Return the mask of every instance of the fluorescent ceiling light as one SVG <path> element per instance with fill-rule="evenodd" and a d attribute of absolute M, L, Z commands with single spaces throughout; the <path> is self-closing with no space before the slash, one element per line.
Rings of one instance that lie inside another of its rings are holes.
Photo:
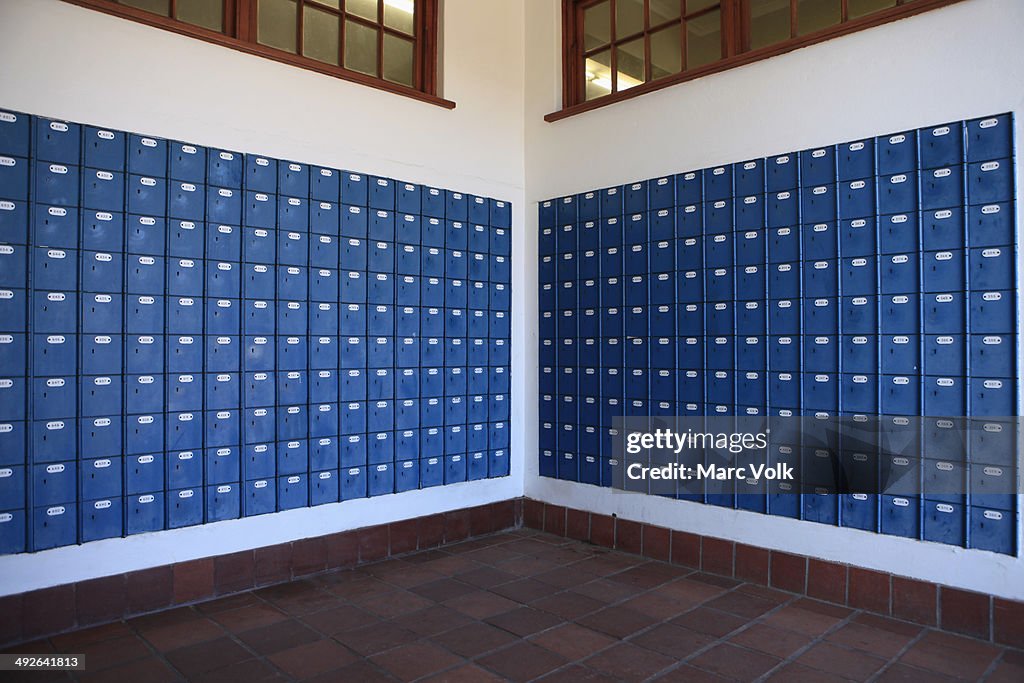
<path fill-rule="evenodd" d="M 611 71 L 609 67 L 592 59 L 587 59 L 586 68 L 586 77 L 587 81 L 597 87 L 612 92 L 612 86 Z M 641 81 L 627 75 L 620 71 L 618 74 L 618 90 L 623 91 L 641 84 Z"/>

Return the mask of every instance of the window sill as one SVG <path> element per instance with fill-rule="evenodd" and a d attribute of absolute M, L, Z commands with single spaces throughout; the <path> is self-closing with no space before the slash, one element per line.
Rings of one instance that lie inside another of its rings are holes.
<path fill-rule="evenodd" d="M 705 66 L 639 85 L 627 90 L 611 94 L 592 100 L 568 106 L 544 116 L 545 121 L 554 122 L 686 82 L 796 50 L 862 30 L 878 26 L 962 1 L 958 0 L 922 0 L 911 5 L 903 5 L 826 29 L 818 33 L 790 40 L 786 42 L 739 54 Z"/>
<path fill-rule="evenodd" d="M 106 0 L 64 0 L 65 2 L 201 40 L 293 66 L 416 100 L 450 110 L 456 108 L 456 102 L 409 87 L 375 78 L 265 46 L 244 41 L 226 34 L 187 24 L 131 7 L 113 4 Z"/>

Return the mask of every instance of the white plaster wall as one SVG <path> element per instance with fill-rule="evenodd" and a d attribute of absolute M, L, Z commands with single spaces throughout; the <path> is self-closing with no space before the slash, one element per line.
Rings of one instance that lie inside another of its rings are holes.
<path fill-rule="evenodd" d="M 541 118 L 560 107 L 560 3 L 556 0 L 526 0 L 526 187 L 530 249 L 536 249 L 536 202 L 544 199 L 669 174 L 918 127 L 1008 111 L 1017 111 L 1017 137 L 1021 135 L 1021 106 L 1024 101 L 1024 4 L 1016 0 L 972 0 L 656 92 L 551 124 Z M 1018 599 L 1024 598 L 1024 560 L 851 530 L 632 494 L 537 477 L 537 402 L 530 402 L 521 425 L 526 431 L 526 495 L 542 500 L 665 526 L 858 565 Z M 525 346 L 524 364 L 532 369 L 525 388 L 530 395 L 537 394 L 537 345 L 535 327 Z M 524 286 L 536 287 L 536 258 L 523 259 Z M 536 292 L 532 291 L 519 315 L 537 317 Z"/>
<path fill-rule="evenodd" d="M 525 300 L 523 265 L 529 253 L 524 231 L 523 5 L 515 3 L 446 0 L 443 17 L 443 96 L 458 103 L 452 111 L 52 0 L 0 0 L 0 107 L 240 151 L 353 170 L 508 200 L 513 203 L 513 307 L 512 426 L 523 423 L 524 380 L 532 370 L 518 360 L 530 326 L 521 311 Z M 0 595 L 471 506 L 523 495 L 522 429 L 512 430 L 512 476 L 197 527 L 0 558 Z"/>

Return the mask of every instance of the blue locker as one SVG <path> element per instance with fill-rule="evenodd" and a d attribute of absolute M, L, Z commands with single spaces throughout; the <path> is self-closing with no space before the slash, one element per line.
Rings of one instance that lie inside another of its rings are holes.
<path fill-rule="evenodd" d="M 921 168 L 930 169 L 960 163 L 964 157 L 964 127 L 962 123 L 957 122 L 919 131 L 920 162 Z"/>
<path fill-rule="evenodd" d="M 924 360 L 923 365 L 925 374 L 943 377 L 959 376 L 965 374 L 965 363 L 966 351 L 963 335 L 942 335 L 934 336 L 930 335 L 924 338 Z"/>
<path fill-rule="evenodd" d="M 1010 157 L 1013 152 L 1012 142 L 1013 138 L 1011 114 L 1004 114 L 999 116 L 973 120 L 967 122 L 967 159 L 971 162 Z"/>
<path fill-rule="evenodd" d="M 147 256 L 133 256 L 128 257 L 127 268 L 127 292 L 134 294 L 143 294 L 160 295 L 164 293 L 165 264 L 163 257 Z"/>
<path fill-rule="evenodd" d="M 316 471 L 337 469 L 339 465 L 339 458 L 340 452 L 339 441 L 339 437 L 335 436 L 328 436 L 315 439 L 311 439 L 309 445 L 309 455 L 310 469 Z"/>
<path fill-rule="evenodd" d="M 918 208 L 918 177 L 917 172 L 909 169 L 894 175 L 885 175 L 878 178 L 877 183 L 877 189 L 879 213 L 884 214 L 896 214 L 906 212 L 915 212 Z M 939 208 L 936 206 L 928 206 L 922 208 Z"/>
<path fill-rule="evenodd" d="M 278 487 L 278 501 L 280 510 L 284 510 L 295 509 L 308 506 L 309 496 L 309 485 L 308 478 L 304 475 L 292 475 L 285 477 L 279 477 L 277 481 Z"/>
<path fill-rule="evenodd" d="M 172 181 L 169 185 L 169 196 L 167 210 L 170 217 L 180 219 L 202 221 L 206 214 L 206 195 L 202 186 L 189 182 Z M 140 199 L 131 194 L 129 204 L 133 212 L 144 213 L 156 213 L 150 206 L 155 206 L 155 200 L 149 199 Z M 137 200 L 135 206 L 130 203 L 133 199 Z M 145 184 L 145 177 L 138 182 Z M 235 222 L 241 222 L 236 217 Z M 211 216 L 211 220 L 217 220 Z"/>
<path fill-rule="evenodd" d="M 311 202 L 309 228 L 311 233 L 324 237 L 330 237 L 335 243 L 340 233 L 340 206 L 336 203 L 327 201 Z"/>
<path fill-rule="evenodd" d="M 165 478 L 165 470 L 164 457 L 162 453 L 155 454 L 134 455 L 125 459 L 125 495 L 133 495 L 164 490 Z"/>
<path fill-rule="evenodd" d="M 208 155 L 207 182 L 212 185 L 227 188 L 241 188 L 245 173 L 243 155 L 233 152 L 210 149 Z"/>
<path fill-rule="evenodd" d="M 246 372 L 245 377 L 243 401 L 244 406 L 272 406 L 275 402 L 275 373 L 259 372 Z M 285 383 L 290 382 L 286 378 Z M 293 373 L 282 373 L 286 375 Z"/>
<path fill-rule="evenodd" d="M 190 488 L 168 491 L 166 495 L 167 513 L 167 527 L 171 529 L 200 524 L 203 520 L 203 505 L 202 488 L 196 484 L 196 488 Z"/>
<path fill-rule="evenodd" d="M 704 232 L 708 234 L 719 234 L 732 232 L 734 224 L 733 199 L 720 199 L 716 201 L 706 201 L 704 205 Z"/>
<path fill-rule="evenodd" d="M 81 206 L 87 208 L 98 211 L 119 212 L 124 209 L 125 192 L 125 182 L 123 173 L 89 169 L 83 172 L 82 179 Z M 49 203 L 61 203 L 59 202 L 45 202 Z"/>
<path fill-rule="evenodd" d="M 405 245 L 399 245 L 396 251 L 396 262 L 395 273 L 402 275 L 421 275 L 421 251 L 419 245 Z"/>
<path fill-rule="evenodd" d="M 208 242 L 205 256 L 210 260 L 229 261 L 236 263 L 241 260 L 241 229 L 230 225 L 210 225 L 208 232 Z"/>
<path fill-rule="evenodd" d="M 885 415 L 920 415 L 919 384 L 914 378 L 906 376 L 881 375 L 879 379 L 881 387 L 881 413 Z"/>
<path fill-rule="evenodd" d="M 29 156 L 30 141 L 32 137 L 31 128 L 31 120 L 29 115 L 3 110 L 0 114 L 0 153 L 25 157 Z"/>
<path fill-rule="evenodd" d="M 84 334 L 107 333 L 118 333 L 122 331 L 122 298 L 120 294 L 82 294 L 81 329 Z"/>
<path fill-rule="evenodd" d="M 109 458 L 99 458 L 95 460 L 82 460 L 79 472 L 81 479 L 80 486 L 81 498 L 88 501 L 92 501 L 103 498 L 119 498 L 123 492 L 121 465 L 121 458 L 116 456 Z"/>
<path fill-rule="evenodd" d="M 324 268 L 310 268 L 309 271 L 308 297 L 311 302 L 337 302 L 339 297 L 339 286 L 338 282 L 337 271 Z"/>
<path fill-rule="evenodd" d="M 342 468 L 360 466 L 365 466 L 367 459 L 367 448 L 364 442 L 364 435 L 360 434 L 352 434 L 339 436 L 340 446 L 340 465 Z"/>
<path fill-rule="evenodd" d="M 961 377 L 927 377 L 924 381 L 925 386 L 924 405 L 924 415 L 944 415 L 953 416 L 965 414 L 967 405 L 965 392 L 966 384 Z"/>
<path fill-rule="evenodd" d="M 34 465 L 31 470 L 32 488 L 32 503 L 36 506 L 51 505 L 63 503 L 72 503 L 76 500 L 77 490 L 77 462 L 64 462 Z"/>
<path fill-rule="evenodd" d="M 249 228 L 258 228 L 270 230 L 276 228 L 278 215 L 277 206 L 277 199 L 276 195 L 259 192 L 247 191 L 245 195 L 244 215 L 243 222 Z"/>
<path fill-rule="evenodd" d="M 310 188 L 309 175 L 309 167 L 305 165 L 281 160 L 278 164 L 278 194 L 294 197 L 308 197 Z"/>
<path fill-rule="evenodd" d="M 4 420 L 25 420 L 27 413 L 27 402 L 26 379 L 21 377 L 4 377 L 0 382 L 0 414 Z M 83 396 L 85 390 L 83 381 Z"/>
<path fill-rule="evenodd" d="M 836 182 L 836 172 L 837 156 L 835 146 L 810 150 L 804 150 L 799 154 L 800 161 L 801 181 L 804 186 L 812 186 Z"/>
<path fill-rule="evenodd" d="M 990 247 L 988 248 L 974 248 L 969 251 L 969 284 L 971 289 L 988 291 L 999 290 L 1009 290 L 1014 288 L 1014 264 L 1010 248 Z"/>
<path fill-rule="evenodd" d="M 881 286 L 879 291 L 883 294 L 910 293 L 919 291 L 919 278 L 918 273 L 919 261 L 910 254 L 898 254 L 884 259 L 880 264 L 880 278 Z"/>
<path fill-rule="evenodd" d="M 303 301 L 307 298 L 309 289 L 309 281 L 306 268 L 297 266 L 287 266 L 277 268 L 277 298 L 295 301 Z"/>
<path fill-rule="evenodd" d="M 78 286 L 78 251 L 72 250 L 36 247 L 33 251 L 32 273 L 33 287 L 38 290 L 63 291 L 75 291 Z"/>
<path fill-rule="evenodd" d="M 170 142 L 170 168 L 169 177 L 179 180 L 188 180 L 202 184 L 206 182 L 206 162 L 207 152 L 206 147 L 199 147 L 181 142 Z"/>
<path fill-rule="evenodd" d="M 80 172 L 77 166 L 46 162 L 36 160 L 34 167 L 33 199 L 40 204 L 59 206 L 80 206 Z M 28 198 L 21 188 L 23 179 L 27 179 L 27 168 L 22 169 L 25 162 L 16 160 L 14 165 L 4 164 L 0 166 L 5 169 L 1 178 L 12 188 L 12 199 L 23 199 Z M 95 206 L 96 209 L 113 208 L 108 206 Z"/>
<path fill-rule="evenodd" d="M 309 234 L 295 230 L 288 231 L 279 229 L 277 250 L 278 258 L 278 263 L 298 266 L 307 264 L 308 260 Z"/>
<path fill-rule="evenodd" d="M 980 333 L 1005 332 L 1012 332 L 1015 328 L 1014 296 L 1012 292 L 970 292 L 970 303 L 972 331 Z M 963 321 L 963 302 L 962 297 L 957 302 L 960 308 L 959 319 Z M 960 331 L 963 326 L 959 325 L 955 331 Z"/>
<path fill-rule="evenodd" d="M 340 237 L 347 238 L 366 239 L 368 234 L 368 215 L 366 210 L 359 206 L 353 206 L 346 203 L 342 205 L 340 227 Z"/>
<path fill-rule="evenodd" d="M 309 494 L 310 505 L 314 506 L 328 504 L 340 501 L 340 489 L 339 478 L 336 471 L 322 471 L 313 473 L 310 477 L 311 484 Z"/>
<path fill-rule="evenodd" d="M 804 263 L 804 295 L 812 297 L 829 297 L 838 294 L 839 263 L 835 260 L 825 260 Z"/>
<path fill-rule="evenodd" d="M 803 375 L 804 407 L 809 410 L 835 412 L 838 408 L 838 384 L 839 376 L 834 374 L 808 372 Z"/>
<path fill-rule="evenodd" d="M 1007 245 L 1013 244 L 1014 236 L 1013 211 L 1010 204 L 1003 203 L 968 207 L 968 232 L 969 244 L 973 247 Z M 953 236 L 958 239 L 953 246 L 961 246 L 963 236 L 962 229 Z M 960 211 L 954 214 L 961 222 L 963 217 Z"/>
<path fill-rule="evenodd" d="M 205 445 L 218 447 L 241 443 L 241 419 L 239 410 L 226 410 L 214 411 L 208 410 L 205 414 Z M 236 452 L 235 461 L 239 460 Z"/>
<path fill-rule="evenodd" d="M 904 172 L 913 171 L 917 166 L 917 131 L 908 131 L 907 132 L 889 136 L 876 138 L 878 161 L 878 174 L 887 175 Z"/>
<path fill-rule="evenodd" d="M 276 160 L 253 155 L 244 155 L 245 175 L 245 186 L 248 190 L 273 194 L 277 192 L 277 179 L 278 173 Z"/>
<path fill-rule="evenodd" d="M 838 212 L 839 218 L 845 221 L 853 219 L 865 219 L 876 214 L 876 189 L 874 181 L 861 179 L 841 183 L 839 191 Z"/>
<path fill-rule="evenodd" d="M 166 140 L 140 136 L 135 134 L 129 134 L 128 149 L 128 169 L 133 173 L 156 176 L 166 176 L 168 168 L 168 148 Z"/>
<path fill-rule="evenodd" d="M 83 212 L 81 230 L 81 247 L 85 250 L 94 250 L 104 252 L 112 252 L 123 251 L 125 226 L 123 213 L 98 211 L 99 212 Z M 0 204 L 0 238 L 4 241 L 23 241 L 25 240 L 7 239 L 4 227 L 4 214 L 8 212 Z M 27 225 L 27 220 L 23 216 L 19 221 L 21 226 Z M 17 211 L 18 207 L 12 204 L 9 210 L 13 213 Z M 49 207 L 53 209 L 58 207 Z M 174 243 L 172 239 L 172 248 Z"/>
<path fill-rule="evenodd" d="M 109 417 L 95 417 L 83 418 L 79 420 L 79 458 L 97 458 L 120 455 L 122 451 L 122 421 L 120 416 L 113 416 Z M 95 497 L 115 494 L 99 494 Z M 111 406 L 107 406 L 108 411 Z"/>
<path fill-rule="evenodd" d="M 225 483 L 218 485 L 206 486 L 206 522 L 213 522 L 238 518 L 241 512 L 240 485 L 236 483 Z"/>
<path fill-rule="evenodd" d="M 993 510 L 972 506 L 970 510 L 970 547 L 1010 555 L 1015 554 L 1016 523 L 1015 516 L 1012 512 L 1000 510 Z"/>
<path fill-rule="evenodd" d="M 72 545 L 76 542 L 77 532 L 77 520 L 73 504 L 64 504 L 45 507 L 36 507 L 32 512 L 32 538 L 31 547 L 34 552 L 60 546 Z"/>
<path fill-rule="evenodd" d="M 336 368 L 338 365 L 338 358 L 337 337 L 329 336 L 311 337 L 308 339 L 309 353 L 309 368 L 314 369 Z"/>
<path fill-rule="evenodd" d="M 763 371 L 767 367 L 765 342 L 765 338 L 761 336 L 738 337 L 737 344 L 737 354 L 736 369 L 743 370 Z"/>
<path fill-rule="evenodd" d="M 909 375 L 921 374 L 920 346 L 920 340 L 918 335 L 884 335 L 881 339 L 881 372 L 886 374 Z"/>
<path fill-rule="evenodd" d="M 167 395 L 166 404 L 167 410 L 175 412 L 180 411 L 199 410 L 203 409 L 204 384 L 202 374 L 175 374 L 167 376 Z"/>
<path fill-rule="evenodd" d="M 367 497 L 368 493 L 368 480 L 366 467 L 352 467 L 345 469 L 343 468 L 340 474 L 340 500 L 348 500 Z"/>
<path fill-rule="evenodd" d="M 796 408 L 800 406 L 801 380 L 799 373 L 789 372 L 772 372 L 769 376 L 769 393 L 768 397 L 769 405 L 775 408 Z"/>
<path fill-rule="evenodd" d="M 128 212 L 145 216 L 163 216 L 167 213 L 168 205 L 167 197 L 168 193 L 167 181 L 160 177 L 139 176 L 134 174 L 128 176 L 127 195 L 127 202 Z M 198 212 L 188 211 L 183 212 L 179 209 L 183 205 L 177 204 L 174 210 L 178 217 L 189 219 L 194 218 L 203 219 L 201 206 Z"/>
<path fill-rule="evenodd" d="M 163 217 L 130 216 L 128 220 L 128 230 L 126 244 L 126 250 L 131 253 L 138 254 L 146 254 L 158 256 L 163 255 L 166 235 L 165 223 Z"/>
<path fill-rule="evenodd" d="M 31 173 L 27 159 L 8 156 L 0 156 L 0 193 L 5 199 L 27 201 L 29 197 L 29 180 Z M 40 176 L 34 194 L 39 194 L 42 189 L 47 197 L 68 195 L 72 192 L 77 193 L 77 188 L 69 188 L 68 185 L 76 181 L 77 171 L 70 173 L 68 167 L 58 164 L 48 164 L 36 162 L 37 172 Z M 46 202 L 69 204 L 68 200 L 77 200 L 77 195 L 73 197 L 64 197 L 64 202 Z M 63 173 L 49 170 L 51 169 L 63 169 Z M 78 201 L 70 201 L 71 205 L 77 205 Z"/>
<path fill-rule="evenodd" d="M 882 333 L 897 333 L 920 330 L 918 295 L 896 295 L 882 297 L 880 317 Z"/>
<path fill-rule="evenodd" d="M 792 190 L 798 188 L 799 159 L 792 155 L 787 154 L 768 158 L 765 163 L 766 189 L 767 193 L 775 193 L 786 190 Z"/>
<path fill-rule="evenodd" d="M 80 504 L 79 508 L 80 512 L 81 540 L 85 542 L 122 536 L 123 528 L 122 520 L 123 512 L 123 505 L 119 496 L 96 500 L 89 500 Z"/>
<path fill-rule="evenodd" d="M 33 374 L 37 376 L 69 376 L 76 373 L 77 367 L 75 350 L 76 342 L 76 336 L 63 334 L 38 334 L 34 336 L 32 359 L 33 365 Z M 16 335 L 11 335 L 12 343 L 20 338 Z M 23 363 L 18 367 L 25 367 Z M 15 358 L 20 356 L 16 353 Z"/>
<path fill-rule="evenodd" d="M 277 313 L 277 332 L 281 335 L 304 335 L 307 331 L 308 327 L 308 309 L 305 301 L 290 301 L 286 303 L 280 302 L 284 305 L 279 305 Z"/>
<path fill-rule="evenodd" d="M 838 371 L 839 363 L 838 339 L 833 336 L 818 335 L 820 336 L 805 336 L 803 342 L 803 350 L 804 358 L 803 369 L 810 372 L 834 373 Z"/>
<path fill-rule="evenodd" d="M 445 256 L 444 250 L 439 248 L 429 248 L 421 250 L 421 274 L 426 277 L 439 278 L 444 276 Z"/>
<path fill-rule="evenodd" d="M 814 223 L 832 221 L 836 220 L 838 208 L 837 190 L 835 185 L 821 185 L 802 192 L 801 207 L 801 219 L 806 223 Z"/>
<path fill-rule="evenodd" d="M 190 412 L 170 413 L 167 416 L 165 443 L 167 448 L 171 450 L 188 449 L 197 449 L 202 447 L 204 433 L 203 416 L 200 405 L 200 408 Z M 193 485 L 198 485 L 198 481 Z"/>
<path fill-rule="evenodd" d="M 309 194 L 310 198 L 324 202 L 338 202 L 340 195 L 340 174 L 338 171 L 328 168 L 314 166 L 309 173 L 310 179 Z"/>
<path fill-rule="evenodd" d="M 308 347 L 307 338 L 298 336 L 280 337 L 277 338 L 277 354 L 276 363 L 278 368 L 282 370 L 302 370 L 306 369 L 308 362 Z"/>
<path fill-rule="evenodd" d="M 210 335 L 205 337 L 206 370 L 218 372 L 240 372 L 240 351 L 241 341 L 240 337 L 227 335 L 215 336 Z"/>
<path fill-rule="evenodd" d="M 205 377 L 205 406 L 207 410 L 224 410 L 237 409 L 239 405 L 241 390 L 240 376 L 236 373 L 224 373 L 214 374 L 210 373 Z"/>
<path fill-rule="evenodd" d="M 340 326 L 338 303 L 320 302 L 310 306 L 309 317 L 309 332 L 313 335 L 335 335 L 339 332 Z"/>
<path fill-rule="evenodd" d="M 32 217 L 33 243 L 37 245 L 44 245 L 54 247 L 75 248 L 78 244 L 78 209 L 66 207 L 36 205 Z M 13 225 L 4 232 L 18 233 L 12 241 L 27 243 L 24 229 L 25 225 L 22 219 L 23 213 L 16 201 L 11 203 L 15 205 L 11 210 L 13 214 L 11 221 L 16 222 L 17 228 Z"/>
<path fill-rule="evenodd" d="M 276 232 L 270 229 L 244 227 L 242 231 L 243 241 L 243 260 L 248 263 L 274 263 L 276 259 Z"/>
<path fill-rule="evenodd" d="M 771 299 L 786 299 L 800 296 L 800 263 L 779 263 L 769 269 L 768 291 Z"/>
<path fill-rule="evenodd" d="M 730 235 L 726 234 L 708 236 L 705 240 L 705 260 L 708 268 L 717 267 L 730 267 L 733 263 L 733 241 Z"/>
<path fill-rule="evenodd" d="M 874 414 L 878 412 L 878 384 L 877 375 L 873 374 L 876 368 L 872 368 L 871 374 L 844 374 L 840 376 L 841 395 L 840 400 L 840 409 L 847 413 L 866 414 Z"/>
<path fill-rule="evenodd" d="M 198 333 L 202 331 L 204 323 L 203 302 L 202 298 L 180 297 L 172 297 L 167 300 L 167 317 L 166 332 L 171 333 Z M 149 315 L 153 320 L 148 321 L 147 329 L 135 331 L 162 331 L 162 310 L 160 319 L 156 320 L 157 313 L 155 300 L 152 304 L 145 303 L 141 300 L 151 300 L 155 297 L 135 297 L 130 299 L 129 314 L 127 322 L 129 328 L 133 328 L 133 319 L 131 315 L 142 311 Z"/>
<path fill-rule="evenodd" d="M 871 335 L 862 335 L 860 336 L 843 336 L 841 342 L 842 365 L 844 372 L 866 374 L 873 374 L 878 372 L 879 364 L 877 336 Z"/>
<path fill-rule="evenodd" d="M 918 234 L 918 219 L 916 213 L 883 216 L 879 220 L 879 250 L 884 254 L 888 254 L 917 251 L 919 247 Z"/>
<path fill-rule="evenodd" d="M 1014 335 L 985 335 L 971 334 L 970 339 L 970 366 L 972 375 L 984 377 L 998 377 L 1009 378 L 1015 376 L 1016 343 Z"/>
<path fill-rule="evenodd" d="M 941 209 L 937 211 L 922 211 L 922 249 L 929 251 L 948 249 L 960 249 L 964 243 L 964 215 L 962 210 Z M 983 230 L 982 225 L 987 221 L 979 221 L 976 231 L 972 225 L 972 233 Z M 971 234 L 971 240 L 975 240 L 975 235 Z"/>
<path fill-rule="evenodd" d="M 963 250 L 954 250 L 952 251 L 926 252 L 921 255 L 924 275 L 923 282 L 925 292 L 943 292 L 951 290 L 964 290 L 966 282 Z"/>
<path fill-rule="evenodd" d="M 240 475 L 240 465 L 239 450 L 237 446 L 207 447 L 205 455 L 205 475 L 207 484 L 228 484 L 239 481 Z"/>
<path fill-rule="evenodd" d="M 952 207 L 960 207 L 964 204 L 963 190 L 964 184 L 963 167 L 955 161 L 953 165 L 921 172 L 921 208 L 926 211 Z"/>
<path fill-rule="evenodd" d="M 707 331 L 709 335 L 731 335 L 734 331 L 734 308 L 732 303 L 726 303 L 720 302 L 707 306 Z"/>
<path fill-rule="evenodd" d="M 313 439 L 337 435 L 339 432 L 339 419 L 335 404 L 329 403 L 316 404 L 309 407 L 309 436 Z"/>
<path fill-rule="evenodd" d="M 244 482 L 244 499 L 242 504 L 244 516 L 252 516 L 270 513 L 277 511 L 276 490 L 273 479 L 264 478 Z"/>
<path fill-rule="evenodd" d="M 804 331 L 810 334 L 834 334 L 838 328 L 839 318 L 839 307 L 837 298 L 822 298 L 808 299 L 804 298 L 803 302 L 804 320 Z"/>
<path fill-rule="evenodd" d="M 1006 159 L 969 164 L 967 168 L 967 195 L 968 203 L 972 206 L 1012 201 L 1014 196 L 1013 170 L 1011 161 Z"/>
<path fill-rule="evenodd" d="M 104 377 L 82 377 L 79 383 L 81 392 L 80 402 L 82 416 L 95 416 L 102 415 L 109 410 L 105 407 L 115 405 L 120 406 L 122 395 L 122 383 L 119 377 L 113 378 L 108 376 Z M 120 359 L 117 366 L 120 367 Z"/>
<path fill-rule="evenodd" d="M 7 465 L 21 465 L 27 461 L 27 453 L 26 422 L 22 421 L 11 421 L 2 423 L 4 428 L 0 430 L 0 445 L 2 449 L 0 453 L 0 464 Z"/>
<path fill-rule="evenodd" d="M 395 217 L 393 213 L 389 211 L 373 211 L 369 213 L 368 235 L 368 239 L 372 241 L 376 240 L 378 241 L 395 242 Z"/>
<path fill-rule="evenodd" d="M 338 373 L 334 371 L 321 369 L 310 373 L 309 399 L 311 403 L 321 403 L 336 402 L 339 395 L 339 384 Z M 350 371 L 346 373 L 345 386 L 347 392 L 350 376 L 355 373 L 353 383 L 362 379 L 363 373 L 359 371 Z"/>
<path fill-rule="evenodd" d="M 396 258 L 394 248 L 394 243 L 381 241 L 372 241 L 368 243 L 368 269 L 375 272 L 392 274 L 395 270 Z"/>
<path fill-rule="evenodd" d="M 203 261 L 190 258 L 181 258 L 179 259 L 170 259 L 167 264 L 166 282 L 166 293 L 171 296 L 177 297 L 186 296 L 202 296 L 204 291 L 205 266 Z M 86 274 L 83 269 L 83 283 Z"/>

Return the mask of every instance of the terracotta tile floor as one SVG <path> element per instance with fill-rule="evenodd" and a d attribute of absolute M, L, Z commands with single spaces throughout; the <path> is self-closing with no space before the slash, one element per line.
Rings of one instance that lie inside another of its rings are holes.
<path fill-rule="evenodd" d="M 974 680 L 1024 682 L 1024 653 L 756 586 L 687 570 L 529 530 L 520 529 L 387 561 L 68 634 L 14 648 L 20 652 L 85 652 L 89 672 L 80 672 L 79 680 L 160 683 L 164 681 L 413 681 L 645 681 L 933 681 Z M 47 680 L 47 674 L 34 674 L 24 680 Z M 67 680 L 66 673 L 48 679 Z"/>

